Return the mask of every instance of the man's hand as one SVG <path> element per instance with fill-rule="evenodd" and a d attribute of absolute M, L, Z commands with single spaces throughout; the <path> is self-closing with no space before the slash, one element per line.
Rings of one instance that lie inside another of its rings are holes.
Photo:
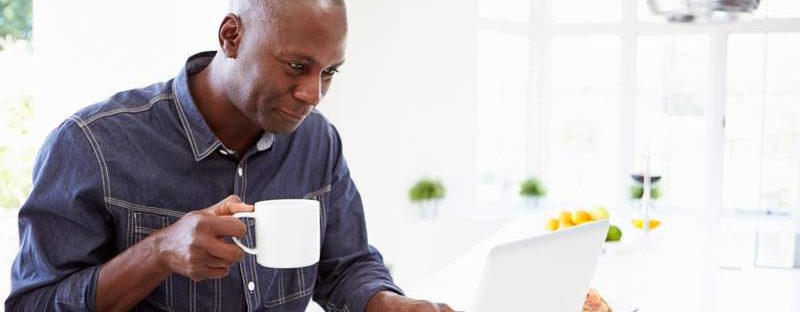
<path fill-rule="evenodd" d="M 242 260 L 245 253 L 237 246 L 224 240 L 225 236 L 241 237 L 245 235 L 246 227 L 244 223 L 231 215 L 237 212 L 246 212 L 255 210 L 253 206 L 242 203 L 238 196 L 231 195 L 214 205 L 205 209 L 188 213 L 172 225 L 154 234 L 155 245 L 159 258 L 159 264 L 166 271 L 183 275 L 196 281 L 227 276 L 232 265 Z"/>
<path fill-rule="evenodd" d="M 381 291 L 371 297 L 367 305 L 366 311 L 369 312 L 454 312 L 454 310 L 447 305 L 442 303 L 434 303 L 427 301 L 413 299 L 398 295 L 393 292 L 387 291 Z"/>

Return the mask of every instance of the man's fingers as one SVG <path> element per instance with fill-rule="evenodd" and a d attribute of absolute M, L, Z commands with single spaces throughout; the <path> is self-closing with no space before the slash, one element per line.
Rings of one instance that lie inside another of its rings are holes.
<path fill-rule="evenodd" d="M 212 243 L 208 248 L 208 253 L 212 256 L 229 262 L 234 263 L 241 261 L 244 257 L 244 251 L 237 246 L 236 245 L 219 240 L 219 241 Z"/>
<path fill-rule="evenodd" d="M 217 217 L 211 217 L 209 221 L 210 229 L 213 235 L 218 236 L 223 236 L 242 237 L 245 235 L 247 228 L 244 222 L 235 217 L 229 216 L 219 216 Z"/>
<path fill-rule="evenodd" d="M 229 269 L 233 264 L 234 266 L 235 262 L 220 258 L 213 255 L 209 253 L 208 257 L 202 261 L 200 262 L 204 265 L 210 268 L 217 269 Z"/>
<path fill-rule="evenodd" d="M 254 206 L 243 203 L 236 197 L 229 197 L 222 202 L 214 206 L 214 214 L 218 216 L 229 216 L 235 213 L 240 212 L 249 212 L 254 211 Z"/>

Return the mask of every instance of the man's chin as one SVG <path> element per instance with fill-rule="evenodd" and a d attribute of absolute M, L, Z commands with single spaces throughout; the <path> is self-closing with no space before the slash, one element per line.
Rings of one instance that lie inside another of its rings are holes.
<path fill-rule="evenodd" d="M 302 122 L 298 123 L 293 123 L 273 124 L 261 127 L 266 131 L 275 134 L 290 134 L 298 128 Z"/>

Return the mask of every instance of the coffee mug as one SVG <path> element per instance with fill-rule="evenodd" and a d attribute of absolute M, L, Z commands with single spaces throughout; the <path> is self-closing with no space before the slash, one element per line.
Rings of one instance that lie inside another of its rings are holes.
<path fill-rule="evenodd" d="M 263 266 L 273 268 L 296 268 L 308 266 L 318 262 L 320 254 L 320 207 L 318 201 L 306 199 L 281 199 L 277 200 L 267 200 L 256 202 L 254 212 L 239 212 L 232 216 L 239 218 L 253 218 L 255 222 L 255 230 L 256 246 L 248 247 L 242 244 L 240 240 L 234 237 L 233 241 L 247 253 L 256 255 L 257 263 Z"/>

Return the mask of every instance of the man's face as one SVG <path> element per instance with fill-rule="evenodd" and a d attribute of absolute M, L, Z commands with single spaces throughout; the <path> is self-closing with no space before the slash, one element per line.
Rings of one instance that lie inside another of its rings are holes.
<path fill-rule="evenodd" d="M 318 105 L 327 92 L 338 67 L 344 62 L 345 40 L 347 28 L 344 6 L 322 4 L 318 1 L 294 1 L 287 1 L 283 10 L 276 15 L 273 24 L 262 21 L 244 22 L 244 33 L 234 64 L 226 82 L 230 100 L 245 117 L 266 131 L 276 133 L 289 133 L 295 130 L 316 105 Z"/>

